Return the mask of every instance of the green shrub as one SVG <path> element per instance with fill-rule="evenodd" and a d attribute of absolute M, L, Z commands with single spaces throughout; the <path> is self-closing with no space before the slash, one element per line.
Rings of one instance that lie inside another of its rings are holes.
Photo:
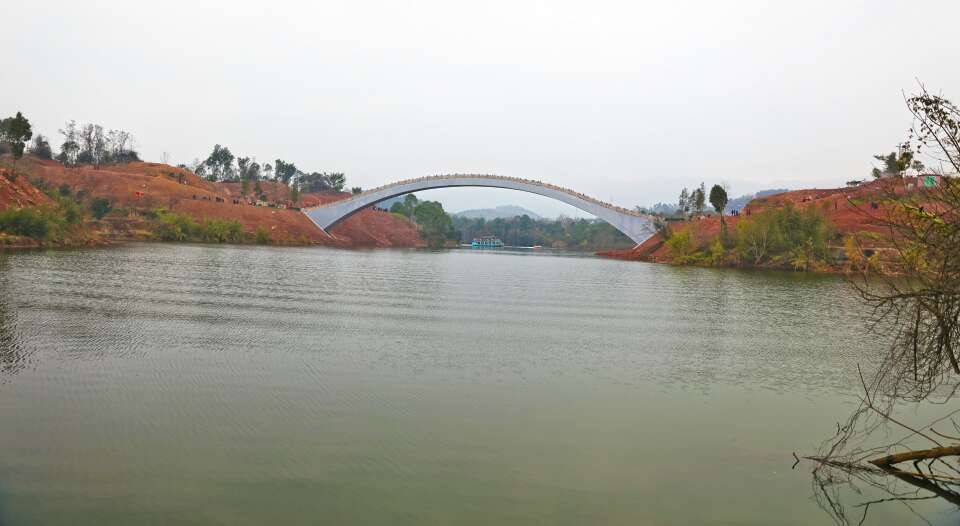
<path fill-rule="evenodd" d="M 72 199 L 65 197 L 57 199 L 56 208 L 65 222 L 70 225 L 78 223 L 83 216 L 83 212 L 77 203 Z"/>
<path fill-rule="evenodd" d="M 132 214 L 139 214 L 138 210 L 132 207 L 112 207 L 108 213 L 108 214 L 120 217 L 124 217 L 129 216 Z"/>
<path fill-rule="evenodd" d="M 242 225 L 237 220 L 229 220 L 215 219 L 204 222 L 201 226 L 201 236 L 204 241 L 220 243 L 238 243 L 242 241 L 243 235 Z"/>
<path fill-rule="evenodd" d="M 653 225 L 657 233 L 659 233 L 664 241 L 668 241 L 672 234 L 671 228 L 669 226 L 662 218 L 657 218 L 653 220 Z"/>
<path fill-rule="evenodd" d="M 822 268 L 831 260 L 828 245 L 834 234 L 829 221 L 815 206 L 800 210 L 788 204 L 782 208 L 767 210 L 739 220 L 735 229 L 724 231 L 706 246 L 699 240 L 695 224 L 689 223 L 686 228 L 675 230 L 665 242 L 672 262 L 680 264 L 702 264 L 718 266 L 740 263 L 758 266 L 773 266 L 806 271 Z"/>
<path fill-rule="evenodd" d="M 265 226 L 260 226 L 256 229 L 255 238 L 257 244 L 269 244 L 271 240 L 269 231 Z"/>
<path fill-rule="evenodd" d="M 39 207 L 18 208 L 12 207 L 0 212 L 0 231 L 10 234 L 29 237 L 36 239 L 56 241 L 60 240 L 70 223 L 67 219 L 64 211 L 57 207 L 43 206 Z"/>
<path fill-rule="evenodd" d="M 41 210 L 34 208 L 14 208 L 12 207 L 0 213 L 0 230 L 11 234 L 36 238 L 46 238 L 50 229 L 47 221 Z"/>
<path fill-rule="evenodd" d="M 799 210 L 789 204 L 783 208 L 766 210 L 747 218 L 742 218 L 737 224 L 733 240 L 738 254 L 752 264 L 770 263 L 781 266 L 792 266 L 798 269 L 808 269 L 814 262 L 825 261 L 829 259 L 828 243 L 834 234 L 829 222 L 815 206 Z"/>
<path fill-rule="evenodd" d="M 165 215 L 169 213 L 165 208 L 160 207 L 155 209 L 140 210 L 140 214 L 145 218 L 150 219 L 160 219 Z"/>
<path fill-rule="evenodd" d="M 111 209 L 109 200 L 105 198 L 100 197 L 90 200 L 89 207 L 91 212 L 97 220 L 102 219 Z"/>
<path fill-rule="evenodd" d="M 182 214 L 170 213 L 159 210 L 154 212 L 160 221 L 160 226 L 158 232 L 159 237 L 165 241 L 189 241 L 194 240 L 200 232 L 200 225 L 190 217 Z"/>
<path fill-rule="evenodd" d="M 243 229 L 241 224 L 235 220 L 217 219 L 209 220 L 199 223 L 190 216 L 167 211 L 163 209 L 157 209 L 152 212 L 161 221 L 157 234 L 164 241 L 220 243 L 240 243 L 243 239 Z"/>
<path fill-rule="evenodd" d="M 673 261 L 680 264 L 693 262 L 695 254 L 700 250 L 699 242 L 693 230 L 692 224 L 685 228 L 681 229 L 672 233 L 670 237 L 666 242 L 666 246 Z"/>
<path fill-rule="evenodd" d="M 721 238 L 723 236 L 714 239 L 709 248 L 708 261 L 712 266 L 722 266 L 727 264 L 727 253 Z"/>

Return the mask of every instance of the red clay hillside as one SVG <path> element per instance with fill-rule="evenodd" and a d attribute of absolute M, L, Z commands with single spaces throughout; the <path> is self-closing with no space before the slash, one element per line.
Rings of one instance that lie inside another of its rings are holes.
<path fill-rule="evenodd" d="M 289 186 L 275 181 L 260 181 L 261 189 L 269 202 L 257 202 L 241 195 L 240 183 L 210 182 L 185 169 L 157 163 L 136 162 L 95 167 L 89 166 L 68 167 L 56 161 L 25 156 L 16 163 L 16 176 L 12 175 L 10 159 L 8 155 L 2 162 L 5 177 L 0 178 L 0 209 L 48 204 L 53 202 L 30 181 L 55 189 L 63 187 L 73 194 L 82 193 L 91 198 L 106 198 L 113 209 L 130 210 L 126 215 L 109 214 L 103 220 L 107 237 L 118 239 L 151 239 L 151 223 L 141 212 L 160 209 L 188 216 L 199 222 L 210 220 L 234 220 L 240 223 L 246 235 L 252 236 L 259 229 L 266 229 L 271 243 L 326 245 L 345 247 L 414 247 L 418 240 L 417 228 L 404 218 L 378 210 L 363 210 L 334 228 L 331 238 L 318 229 L 299 211 L 285 208 L 292 205 Z M 303 206 L 347 198 L 350 194 L 342 192 L 326 192 L 318 194 L 302 194 L 297 204 Z"/>

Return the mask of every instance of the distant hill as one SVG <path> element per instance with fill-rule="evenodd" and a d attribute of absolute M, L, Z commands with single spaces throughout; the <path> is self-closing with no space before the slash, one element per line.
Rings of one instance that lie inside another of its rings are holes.
<path fill-rule="evenodd" d="M 499 218 L 506 219 L 526 215 L 535 220 L 543 218 L 531 211 L 522 207 L 514 205 L 503 205 L 495 208 L 475 209 L 457 212 L 452 215 L 473 219 L 482 218 L 486 220 L 491 220 Z"/>
<path fill-rule="evenodd" d="M 769 189 L 756 192 L 755 194 L 744 195 L 730 200 L 727 205 L 726 210 L 730 211 L 743 209 L 752 199 L 773 195 L 791 191 L 788 189 Z"/>
<path fill-rule="evenodd" d="M 653 205 L 649 207 L 645 207 L 644 210 L 651 213 L 658 213 L 668 215 L 676 213 L 678 207 L 676 203 L 669 204 L 660 202 Z"/>
<path fill-rule="evenodd" d="M 757 193 L 745 195 L 732 199 L 730 199 L 726 207 L 726 211 L 730 211 L 742 209 L 752 199 L 788 192 L 788 189 L 769 189 L 756 192 Z M 644 207 L 645 212 L 658 213 L 670 215 L 676 213 L 678 208 L 676 203 L 657 203 L 648 207 Z M 706 203 L 707 212 L 712 212 L 712 208 L 710 204 Z"/>

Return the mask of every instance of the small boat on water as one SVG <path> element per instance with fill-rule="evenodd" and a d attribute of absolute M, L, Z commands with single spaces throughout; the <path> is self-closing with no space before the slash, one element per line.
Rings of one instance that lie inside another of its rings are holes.
<path fill-rule="evenodd" d="M 471 248 L 500 248 L 504 246 L 503 242 L 498 238 L 494 236 L 483 236 L 478 238 L 474 238 L 471 243 Z"/>

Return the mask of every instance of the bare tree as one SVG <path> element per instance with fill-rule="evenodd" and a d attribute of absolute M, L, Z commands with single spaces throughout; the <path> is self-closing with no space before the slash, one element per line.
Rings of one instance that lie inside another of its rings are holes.
<path fill-rule="evenodd" d="M 108 160 L 107 139 L 103 127 L 99 125 L 93 125 L 93 146 L 92 157 L 96 168 L 99 168 L 104 162 Z"/>
<path fill-rule="evenodd" d="M 919 93 L 905 99 L 914 120 L 909 139 L 917 152 L 925 152 L 938 165 L 928 174 L 921 174 L 913 183 L 899 176 L 880 180 L 875 201 L 885 205 L 870 213 L 889 230 L 883 241 L 891 255 L 886 258 L 865 257 L 862 241 L 854 238 L 851 283 L 872 309 L 872 328 L 887 336 L 891 345 L 878 356 L 875 372 L 868 382 L 860 375 L 863 392 L 860 405 L 844 425 L 838 424 L 835 436 L 824 442 L 817 454 L 808 457 L 816 463 L 813 473 L 815 496 L 838 524 L 847 524 L 858 516 L 862 524 L 871 505 L 896 501 L 914 511 L 920 500 L 938 499 L 960 508 L 960 494 L 955 490 L 960 482 L 960 424 L 955 420 L 960 408 L 920 426 L 908 424 L 895 413 L 899 402 L 949 403 L 960 387 L 960 199 L 960 112 L 951 101 L 928 92 L 921 84 Z M 856 513 L 844 507 L 839 493 L 846 489 L 860 495 L 866 488 L 884 495 L 855 505 Z"/>
<path fill-rule="evenodd" d="M 893 249 L 895 256 L 885 269 L 880 259 L 854 260 L 855 278 L 852 282 L 865 301 L 873 307 L 876 325 L 889 328 L 893 343 L 880 369 L 887 372 L 887 383 L 883 388 L 886 393 L 897 398 L 919 401 L 925 399 L 947 382 L 954 391 L 960 374 L 960 360 L 958 344 L 960 337 L 960 183 L 955 176 L 960 170 L 960 113 L 952 103 L 938 96 L 932 96 L 924 89 L 922 93 L 908 98 L 906 104 L 915 117 L 910 139 L 917 143 L 917 151 L 932 152 L 952 173 L 939 172 L 933 175 L 933 186 L 926 187 L 926 176 L 920 176 L 909 191 L 903 180 L 893 179 L 881 181 L 880 201 L 889 204 L 873 217 L 889 230 L 884 241 Z"/>
<path fill-rule="evenodd" d="M 64 142 L 61 144 L 60 153 L 57 157 L 57 160 L 66 165 L 73 165 L 77 164 L 77 157 L 80 149 L 79 138 L 79 134 L 76 121 L 72 120 L 65 123 L 65 127 L 57 131 L 64 137 Z"/>

